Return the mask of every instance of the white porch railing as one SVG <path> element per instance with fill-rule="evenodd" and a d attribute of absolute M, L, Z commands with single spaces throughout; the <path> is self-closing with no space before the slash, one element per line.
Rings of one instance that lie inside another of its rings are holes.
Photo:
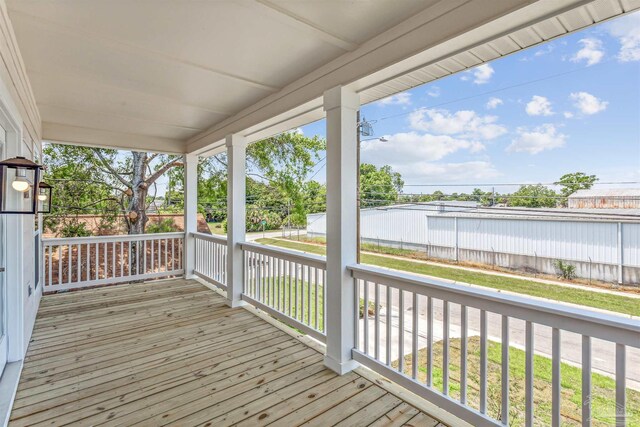
<path fill-rule="evenodd" d="M 244 252 L 244 288 L 242 299 L 263 310 L 287 324 L 300 330 L 322 342 L 326 341 L 325 305 L 326 261 L 323 257 L 304 254 L 297 252 L 250 243 L 242 243 L 241 247 Z"/>
<path fill-rule="evenodd" d="M 184 233 L 158 233 L 160 234 L 126 235 L 88 237 L 42 239 L 44 259 L 44 291 L 46 292 L 100 285 L 183 275 L 183 257 Z"/>
<path fill-rule="evenodd" d="M 565 334 L 579 334 L 578 348 L 582 347 L 582 425 L 590 425 L 592 396 L 591 381 L 592 339 L 603 340 L 615 345 L 615 384 L 616 408 L 612 416 L 617 425 L 624 425 L 626 381 L 626 347 L 640 348 L 640 322 L 586 310 L 452 284 L 391 271 L 358 265 L 350 267 L 354 281 L 355 300 L 363 299 L 365 309 L 361 310 L 363 319 L 359 320 L 359 307 L 354 307 L 358 348 L 353 350 L 353 356 L 357 361 L 474 425 L 510 425 L 509 343 L 516 321 L 522 325 L 525 356 L 525 400 L 524 425 L 531 426 L 540 422 L 534 418 L 534 336 L 541 337 L 543 328 L 550 329 L 552 377 L 551 398 L 551 425 L 559 426 L 561 421 L 561 337 Z M 489 313 L 498 322 L 497 339 L 501 344 L 501 392 L 488 396 Z M 470 333 L 475 327 L 479 338 L 479 402 L 470 403 L 468 391 L 469 366 L 468 347 Z M 456 329 L 460 340 L 460 360 L 452 360 L 450 342 Z M 453 366 L 459 374 L 459 390 L 454 398 L 451 394 L 451 373 Z M 438 349 L 440 356 L 438 364 L 434 363 L 434 344 L 436 333 L 441 337 Z M 457 328 L 452 328 L 451 317 L 454 311 L 458 317 Z M 488 405 L 494 405 L 494 413 L 499 414 L 496 420 L 489 414 Z M 436 387 L 435 375 L 436 369 L 442 387 Z M 417 373 L 426 370 L 426 379 L 420 379 Z M 440 319 L 433 321 L 437 306 Z M 470 326 L 472 309 L 476 321 Z M 420 337 L 426 334 L 426 342 Z M 516 424 L 524 422 L 520 418 Z"/>
<path fill-rule="evenodd" d="M 226 290 L 227 276 L 226 269 L 227 257 L 227 242 L 225 237 L 218 236 L 201 233 L 190 233 L 195 241 L 195 265 L 194 274 L 203 279 L 211 282 L 222 289 Z"/>

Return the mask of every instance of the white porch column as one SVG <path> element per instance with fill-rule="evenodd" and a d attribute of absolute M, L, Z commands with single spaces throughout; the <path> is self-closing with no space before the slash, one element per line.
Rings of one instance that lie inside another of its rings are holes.
<path fill-rule="evenodd" d="M 194 273 L 195 265 L 195 240 L 190 234 L 197 231 L 197 176 L 198 156 L 194 154 L 185 154 L 184 159 L 184 219 L 185 241 L 183 257 L 184 255 L 184 274 L 187 279 L 195 277 Z"/>
<path fill-rule="evenodd" d="M 355 346 L 354 293 L 353 281 L 346 267 L 357 262 L 356 214 L 357 210 L 357 112 L 360 106 L 359 97 L 356 93 L 343 87 L 337 87 L 324 92 L 324 108 L 326 112 L 327 162 L 327 273 L 326 296 L 327 348 L 324 362 L 327 367 L 340 374 L 348 372 L 358 366 L 352 358 L 351 351 Z"/>
<path fill-rule="evenodd" d="M 244 304 L 241 298 L 243 287 L 243 253 L 238 243 L 245 242 L 246 222 L 246 142 L 245 138 L 239 135 L 228 135 L 226 139 L 228 172 L 227 173 L 227 240 L 228 249 L 227 264 L 227 304 L 231 307 L 237 307 Z"/>

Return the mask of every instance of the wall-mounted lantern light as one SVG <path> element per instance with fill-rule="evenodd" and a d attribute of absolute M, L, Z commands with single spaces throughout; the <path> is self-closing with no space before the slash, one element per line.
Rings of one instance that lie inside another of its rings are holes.
<path fill-rule="evenodd" d="M 38 186 L 37 202 L 38 206 L 37 213 L 51 213 L 51 207 L 52 193 L 53 187 L 45 182 L 41 180 Z"/>
<path fill-rule="evenodd" d="M 0 162 L 0 214 L 35 214 L 37 211 L 37 195 L 41 166 L 23 157 L 17 157 Z"/>

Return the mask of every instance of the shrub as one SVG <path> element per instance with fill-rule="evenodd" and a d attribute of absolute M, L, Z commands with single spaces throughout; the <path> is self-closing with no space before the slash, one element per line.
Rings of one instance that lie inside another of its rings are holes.
<path fill-rule="evenodd" d="M 146 227 L 146 233 L 166 233 L 179 231 L 177 226 L 173 218 L 165 218 L 148 223 Z"/>
<path fill-rule="evenodd" d="M 568 280 L 572 280 L 576 278 L 576 266 L 572 265 L 561 260 L 555 260 L 554 265 L 556 269 L 558 278 Z"/>
<path fill-rule="evenodd" d="M 248 209 L 246 217 L 246 231 L 249 232 L 262 231 L 263 229 L 262 221 L 265 220 L 264 230 L 274 230 L 279 229 L 282 225 L 282 220 L 279 214 L 259 209 Z M 227 232 L 227 219 L 225 219 L 221 225 L 224 231 Z"/>
<path fill-rule="evenodd" d="M 59 226 L 58 231 L 61 237 L 84 237 L 91 236 L 91 231 L 87 229 L 86 224 L 75 219 L 68 222 L 65 222 Z"/>
<path fill-rule="evenodd" d="M 374 316 L 376 307 L 374 302 L 369 301 L 368 306 L 367 315 L 370 316 Z M 359 301 L 359 318 L 364 318 L 364 299 L 360 298 Z"/>

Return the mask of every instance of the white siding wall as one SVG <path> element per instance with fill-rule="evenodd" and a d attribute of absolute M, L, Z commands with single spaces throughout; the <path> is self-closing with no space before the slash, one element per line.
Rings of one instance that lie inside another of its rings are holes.
<path fill-rule="evenodd" d="M 485 218 L 458 217 L 458 240 L 460 248 L 539 257 L 580 261 L 608 264 L 616 265 L 618 261 L 618 235 L 616 222 L 571 221 L 532 219 Z M 440 216 L 414 210 L 393 209 L 362 211 L 362 238 L 448 247 L 455 247 L 455 218 L 451 216 Z M 625 266 L 640 266 L 640 223 L 624 223 L 622 241 Z M 326 227 L 324 214 L 308 215 L 308 232 L 324 235 Z"/>

